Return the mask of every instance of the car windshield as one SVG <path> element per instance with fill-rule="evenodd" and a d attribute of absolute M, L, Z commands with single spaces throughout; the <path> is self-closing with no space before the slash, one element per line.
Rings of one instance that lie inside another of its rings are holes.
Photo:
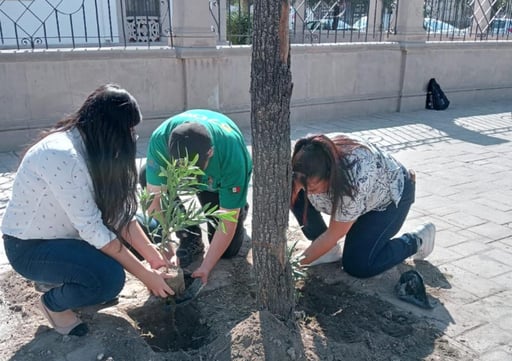
<path fill-rule="evenodd" d="M 494 19 L 492 22 L 492 29 L 495 30 L 505 30 L 512 27 L 512 19 Z"/>
<path fill-rule="evenodd" d="M 335 20 L 331 18 L 325 18 L 327 19 L 316 20 L 310 21 L 306 23 L 306 28 L 312 31 L 323 30 L 333 30 L 331 31 L 338 30 L 353 30 L 356 28 L 345 22 L 339 18 Z M 333 25 L 337 22 L 336 26 Z"/>

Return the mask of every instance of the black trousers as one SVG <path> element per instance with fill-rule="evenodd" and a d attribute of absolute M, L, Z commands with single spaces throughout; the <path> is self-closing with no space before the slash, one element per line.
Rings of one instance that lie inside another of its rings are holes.
<path fill-rule="evenodd" d="M 245 236 L 245 229 L 243 224 L 247 216 L 248 208 L 248 203 L 242 208 L 240 210 L 239 215 L 234 235 L 230 244 L 222 256 L 224 258 L 231 258 L 237 255 L 243 243 Z M 200 204 L 204 206 L 209 203 L 212 206 L 219 206 L 219 194 L 214 192 L 204 191 L 197 194 Z M 210 221 L 207 226 L 208 232 L 208 240 L 211 244 L 217 225 L 214 219 L 212 224 Z M 199 227 L 197 226 L 187 230 L 194 232 L 198 229 L 201 231 Z"/>

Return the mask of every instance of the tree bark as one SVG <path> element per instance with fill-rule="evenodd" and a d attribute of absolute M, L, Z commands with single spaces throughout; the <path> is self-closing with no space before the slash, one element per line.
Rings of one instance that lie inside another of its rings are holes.
<path fill-rule="evenodd" d="M 290 64 L 289 21 L 289 0 L 272 1 L 254 0 L 253 36 L 251 76 L 251 125 L 254 167 L 253 182 L 253 218 L 252 231 L 254 264 L 257 282 L 257 297 L 260 307 L 285 320 L 289 320 L 293 313 L 295 304 L 290 265 L 286 256 L 286 234 L 288 226 L 291 177 L 290 157 L 291 153 L 290 134 L 290 102 L 292 91 L 292 84 Z"/>

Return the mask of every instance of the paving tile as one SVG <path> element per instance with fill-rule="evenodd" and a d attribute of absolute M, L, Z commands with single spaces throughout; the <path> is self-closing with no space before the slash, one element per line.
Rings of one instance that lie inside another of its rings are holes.
<path fill-rule="evenodd" d="M 504 291 L 479 299 L 472 303 L 462 306 L 465 310 L 473 315 L 474 319 L 482 322 L 491 324 L 505 332 L 512 333 L 512 305 L 507 303 L 511 295 Z"/>
<path fill-rule="evenodd" d="M 455 252 L 449 248 L 442 247 L 436 245 L 432 253 L 428 258 L 428 261 L 438 266 L 441 265 L 453 262 L 463 257 L 459 253 Z"/>
<path fill-rule="evenodd" d="M 506 265 L 510 265 L 512 260 L 512 252 L 505 251 L 501 249 L 494 248 L 487 251 L 482 254 Z"/>
<path fill-rule="evenodd" d="M 495 242 L 492 243 L 492 246 L 497 249 L 504 250 L 505 252 L 512 253 L 512 244 L 508 244 L 504 241 L 506 241 L 509 239 L 506 239 L 502 240 Z"/>
<path fill-rule="evenodd" d="M 461 256 L 468 256 L 474 254 L 479 254 L 484 252 L 487 250 L 492 249 L 492 246 L 487 245 L 485 242 L 477 241 L 471 240 L 473 241 L 467 241 L 459 243 L 449 247 L 448 249 L 456 253 Z"/>
<path fill-rule="evenodd" d="M 502 346 L 493 350 L 487 351 L 489 352 L 484 352 L 480 358 L 480 361 L 512 361 L 512 347 L 510 346 Z"/>
<path fill-rule="evenodd" d="M 467 302 L 473 302 L 479 299 L 501 292 L 507 288 L 500 284 L 499 284 L 488 278 L 481 277 L 474 272 L 479 272 L 488 276 L 481 267 L 475 270 L 471 269 L 469 270 L 459 265 L 461 264 L 467 267 L 468 263 L 461 262 L 466 260 L 466 258 L 461 260 L 455 261 L 449 264 L 444 264 L 439 266 L 439 270 L 445 275 L 447 280 L 452 286 L 464 290 L 475 297 L 467 300 Z"/>
<path fill-rule="evenodd" d="M 453 265 L 457 266 L 485 279 L 491 279 L 496 276 L 511 271 L 512 267 L 495 261 L 493 259 L 480 254 L 476 254 L 453 262 Z"/>
<path fill-rule="evenodd" d="M 507 345 L 512 339 L 512 333 L 502 330 L 491 324 L 487 324 L 464 333 L 455 339 L 462 341 L 466 344 L 470 345 L 471 349 L 483 354 L 484 353 L 494 351 L 497 345 Z M 492 339 L 492 343 L 488 341 Z"/>
<path fill-rule="evenodd" d="M 499 225 L 505 225 L 512 222 L 512 212 L 508 212 L 497 209 L 492 206 L 488 204 L 484 205 L 483 202 L 477 202 L 474 200 L 470 202 L 461 202 L 456 204 L 460 210 L 464 210 L 464 212 L 483 219 L 487 221 L 490 221 Z"/>
<path fill-rule="evenodd" d="M 512 237 L 506 237 L 508 238 L 501 239 L 500 242 L 509 246 L 512 246 Z"/>
<path fill-rule="evenodd" d="M 489 240 L 486 242 L 491 242 L 505 238 L 512 237 L 512 228 L 491 222 L 484 223 L 469 227 L 468 230 L 475 233 L 481 234 L 483 238 Z"/>
<path fill-rule="evenodd" d="M 456 213 L 451 213 L 444 216 L 443 215 L 443 219 L 447 222 L 455 226 L 462 228 L 466 228 L 481 225 L 487 221 L 479 217 L 463 212 L 454 212 Z"/>
<path fill-rule="evenodd" d="M 438 229 L 436 235 L 436 243 L 439 243 L 445 247 L 450 247 L 461 243 L 475 240 L 481 237 L 480 235 L 461 229 L 452 226 L 441 230 Z"/>

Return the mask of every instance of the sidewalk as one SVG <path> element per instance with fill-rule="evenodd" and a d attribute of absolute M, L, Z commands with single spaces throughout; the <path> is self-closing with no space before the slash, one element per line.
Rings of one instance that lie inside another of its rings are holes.
<path fill-rule="evenodd" d="M 427 272 L 430 276 L 425 278 L 430 294 L 440 303 L 433 311 L 424 311 L 396 300 L 389 288 L 383 288 L 380 277 L 367 281 L 354 280 L 341 272 L 336 276 L 362 288 L 428 319 L 442 330 L 445 336 L 457 341 L 461 346 L 474 350 L 483 361 L 497 360 L 501 361 L 512 360 L 512 123 L 512 104 L 493 103 L 473 108 L 458 108 L 455 104 L 445 111 L 423 111 L 348 118 L 326 124 L 320 119 L 306 123 L 292 124 L 292 140 L 310 133 L 351 132 L 376 142 L 390 151 L 408 167 L 415 169 L 417 176 L 417 198 L 403 229 L 410 229 L 426 221 L 434 221 L 438 230 L 435 250 L 427 262 L 417 264 L 418 270 Z M 17 161 L 17 155 L 13 153 L 0 153 L 0 218 L 3 214 Z M 0 271 L 10 269 L 2 246 L 0 250 Z M 243 129 L 247 139 L 250 139 L 250 129 Z M 144 149 L 148 139 L 142 139 L 140 149 Z M 297 227 L 293 220 L 290 227 Z"/>

